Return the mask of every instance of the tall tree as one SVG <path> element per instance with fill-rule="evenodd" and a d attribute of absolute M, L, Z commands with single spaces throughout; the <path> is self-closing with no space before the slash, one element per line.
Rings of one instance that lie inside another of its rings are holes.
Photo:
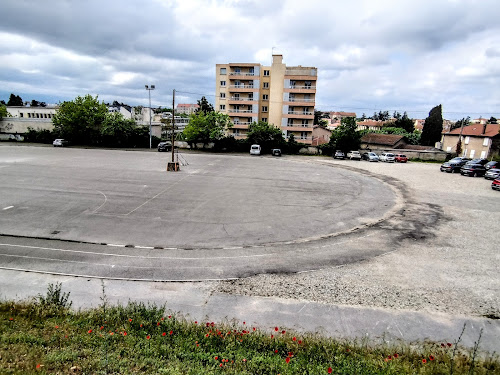
<path fill-rule="evenodd" d="M 332 133 L 330 140 L 330 144 L 332 148 L 337 150 L 341 150 L 345 153 L 352 150 L 358 150 L 360 146 L 361 138 L 361 133 L 356 130 L 357 126 L 356 119 L 353 117 L 346 117 L 341 119 L 341 125 L 336 128 Z"/>
<path fill-rule="evenodd" d="M 434 146 L 437 141 L 438 143 L 441 139 L 441 135 L 443 128 L 442 105 L 438 105 L 429 112 L 429 116 L 425 119 L 425 123 L 423 129 L 421 139 L 421 144 L 425 146 Z"/>
<path fill-rule="evenodd" d="M 196 109 L 195 113 L 202 113 L 200 112 L 207 114 L 213 112 L 214 112 L 214 108 L 212 104 L 209 103 L 205 96 L 201 96 L 203 97 L 201 99 L 197 101 L 199 106 L 200 107 Z"/>
<path fill-rule="evenodd" d="M 489 120 L 488 121 L 489 124 L 497 124 L 497 118 L 496 118 L 492 116 L 491 116 Z"/>
<path fill-rule="evenodd" d="M 463 118 L 459 120 L 453 125 L 452 125 L 450 130 L 451 130 L 462 127 L 468 126 L 470 123 L 470 117 L 468 116 L 465 118 Z"/>
<path fill-rule="evenodd" d="M 264 152 L 269 152 L 273 148 L 279 148 L 283 145 L 285 141 L 283 135 L 282 130 L 266 122 L 260 121 L 258 122 L 254 122 L 249 126 L 249 130 L 247 135 L 247 139 L 250 144 L 259 144 Z"/>
<path fill-rule="evenodd" d="M 187 142 L 191 144 L 202 143 L 206 144 L 211 141 L 219 140 L 224 137 L 225 130 L 232 127 L 232 123 L 231 123 L 228 115 L 218 112 L 210 112 L 208 113 L 202 112 L 191 114 L 190 120 L 183 132 Z"/>
<path fill-rule="evenodd" d="M 23 106 L 23 101 L 21 97 L 12 93 L 11 92 L 7 106 Z"/>
<path fill-rule="evenodd" d="M 31 102 L 30 106 L 33 107 L 38 107 L 40 106 L 40 102 L 36 100 L 33 99 Z"/>
<path fill-rule="evenodd" d="M 108 113 L 107 105 L 103 103 L 99 103 L 97 95 L 95 98 L 90 95 L 83 97 L 78 96 L 75 100 L 62 103 L 53 118 L 54 131 L 63 138 L 66 138 L 76 144 L 98 144 L 100 140 L 101 136 L 102 125 Z"/>
<path fill-rule="evenodd" d="M 408 117 L 406 110 L 402 116 L 398 113 L 397 114 L 396 120 L 394 123 L 394 127 L 401 128 L 408 132 L 408 133 L 412 133 L 414 130 L 414 120 Z"/>

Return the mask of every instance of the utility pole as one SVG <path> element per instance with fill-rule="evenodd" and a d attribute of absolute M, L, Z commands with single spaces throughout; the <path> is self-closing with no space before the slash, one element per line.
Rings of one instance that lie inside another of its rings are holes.
<path fill-rule="evenodd" d="M 174 163 L 174 151 L 175 133 L 175 89 L 173 89 L 173 96 L 172 115 L 172 132 L 171 141 L 172 147 L 171 151 L 172 155 L 172 159 L 171 162 Z"/>
<path fill-rule="evenodd" d="M 150 85 L 150 87 L 147 85 L 145 85 L 146 90 L 148 90 L 149 96 L 149 118 L 150 116 L 149 123 L 149 144 L 150 150 L 152 147 L 152 120 L 151 97 L 151 90 L 153 90 L 155 89 L 155 85 Z"/>

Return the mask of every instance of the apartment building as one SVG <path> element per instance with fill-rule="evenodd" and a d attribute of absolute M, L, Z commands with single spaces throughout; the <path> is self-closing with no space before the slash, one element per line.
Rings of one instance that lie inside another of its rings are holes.
<path fill-rule="evenodd" d="M 263 66 L 257 63 L 240 63 L 216 64 L 216 110 L 229 115 L 231 121 L 235 126 L 227 131 L 237 139 L 245 138 L 249 127 L 253 122 L 264 121 L 281 129 L 286 140 L 293 133 L 296 141 L 306 144 L 312 144 L 312 138 L 317 76 L 317 68 L 300 66 L 288 67 L 284 64 L 282 55 L 273 55 L 272 66 Z"/>

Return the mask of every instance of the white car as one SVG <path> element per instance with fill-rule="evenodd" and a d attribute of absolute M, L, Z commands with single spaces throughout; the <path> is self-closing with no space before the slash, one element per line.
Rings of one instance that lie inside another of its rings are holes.
<path fill-rule="evenodd" d="M 395 155 L 392 153 L 387 153 L 383 152 L 385 153 L 381 153 L 379 157 L 381 162 L 395 162 Z"/>
<path fill-rule="evenodd" d="M 250 151 L 250 155 L 260 155 L 261 153 L 261 146 L 257 144 L 253 144 L 255 145 L 251 145 Z"/>
<path fill-rule="evenodd" d="M 61 147 L 66 146 L 68 145 L 68 141 L 67 141 L 63 139 L 55 139 L 53 142 L 53 146 L 56 147 Z"/>
<path fill-rule="evenodd" d="M 351 151 L 346 154 L 347 158 L 351 160 L 361 160 L 361 153 L 360 155 L 359 151 Z"/>

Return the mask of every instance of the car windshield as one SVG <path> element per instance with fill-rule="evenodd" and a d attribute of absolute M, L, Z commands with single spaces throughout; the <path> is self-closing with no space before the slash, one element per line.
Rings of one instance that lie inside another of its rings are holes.
<path fill-rule="evenodd" d="M 399 157 L 404 158 L 406 158 L 406 155 L 399 155 Z"/>
<path fill-rule="evenodd" d="M 389 157 L 394 157 L 394 154 L 390 153 L 387 153 L 386 156 Z"/>

